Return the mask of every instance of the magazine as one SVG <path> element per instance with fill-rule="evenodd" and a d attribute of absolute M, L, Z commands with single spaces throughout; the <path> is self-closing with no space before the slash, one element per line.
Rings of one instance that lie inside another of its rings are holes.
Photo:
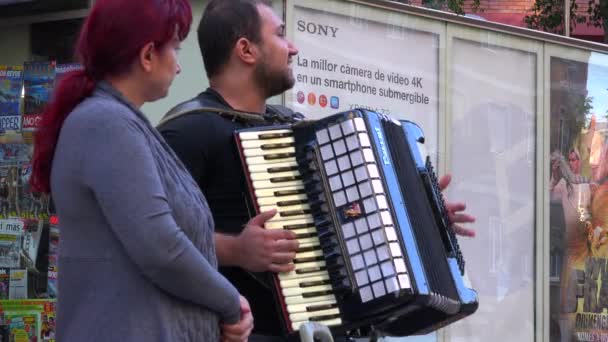
<path fill-rule="evenodd" d="M 24 224 L 22 220 L 14 219 L 0 219 L 0 267 L 16 268 L 20 266 L 21 238 L 22 239 Z"/>
<path fill-rule="evenodd" d="M 22 122 L 22 131 L 35 131 L 39 126 L 41 121 L 44 108 L 49 101 L 52 90 L 54 86 L 55 72 L 55 61 L 49 61 L 45 62 L 25 62 L 23 70 L 24 96 L 24 106 Z"/>
<path fill-rule="evenodd" d="M 0 133 L 4 133 L 8 130 L 15 131 L 20 131 L 21 127 L 21 118 L 19 112 L 19 108 L 21 100 L 22 87 L 23 67 L 21 66 L 14 66 L 0 65 Z"/>

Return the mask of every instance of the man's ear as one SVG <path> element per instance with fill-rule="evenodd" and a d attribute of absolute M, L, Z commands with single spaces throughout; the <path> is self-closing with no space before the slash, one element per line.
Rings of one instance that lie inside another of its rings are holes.
<path fill-rule="evenodd" d="M 152 68 L 152 64 L 153 56 L 155 52 L 155 44 L 152 42 L 145 44 L 142 48 L 139 53 L 139 63 L 143 70 L 149 72 Z"/>
<path fill-rule="evenodd" d="M 259 56 L 259 47 L 246 38 L 241 37 L 236 43 L 234 48 L 236 56 L 244 63 L 249 64 L 255 64 Z"/>

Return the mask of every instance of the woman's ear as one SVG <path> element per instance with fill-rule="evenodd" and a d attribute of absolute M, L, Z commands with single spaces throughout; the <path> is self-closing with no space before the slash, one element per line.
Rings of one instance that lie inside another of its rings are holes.
<path fill-rule="evenodd" d="M 148 72 L 151 71 L 152 67 L 153 54 L 155 53 L 155 43 L 151 42 L 147 44 L 140 50 L 139 57 L 139 63 L 143 70 Z"/>

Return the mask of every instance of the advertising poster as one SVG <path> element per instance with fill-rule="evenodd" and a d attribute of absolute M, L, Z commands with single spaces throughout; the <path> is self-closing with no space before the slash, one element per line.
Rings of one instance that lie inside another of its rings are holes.
<path fill-rule="evenodd" d="M 42 117 L 42 113 L 46 104 L 49 102 L 51 93 L 54 86 L 55 72 L 55 61 L 48 62 L 25 62 L 24 65 L 24 106 L 22 122 L 22 129 L 25 131 L 34 131 L 40 124 Z"/>
<path fill-rule="evenodd" d="M 0 65 L 0 133 L 3 133 L 8 130 L 16 131 L 20 131 L 20 114 L 19 109 L 22 90 L 23 66 L 12 66 Z"/>
<path fill-rule="evenodd" d="M 591 55 L 587 62 L 576 61 L 553 57 L 550 64 L 551 80 L 550 107 L 551 112 L 550 135 L 550 186 L 551 276 L 551 341 L 608 341 L 608 139 L 608 61 L 605 56 Z"/>
<path fill-rule="evenodd" d="M 295 110 L 304 114 L 311 119 L 316 119 L 355 108 L 365 108 L 397 118 L 411 120 L 421 126 L 427 138 L 427 148 L 432 155 L 435 151 L 436 143 L 438 108 L 438 95 L 439 35 L 388 24 L 296 6 L 294 10 L 294 44 L 300 51 L 292 60 L 295 85 L 287 94 L 287 103 Z"/>

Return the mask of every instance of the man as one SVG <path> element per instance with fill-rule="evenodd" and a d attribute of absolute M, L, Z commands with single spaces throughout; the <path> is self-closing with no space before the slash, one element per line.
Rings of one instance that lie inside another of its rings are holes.
<path fill-rule="evenodd" d="M 198 28 L 199 45 L 210 84 L 209 88 L 192 100 L 179 105 L 167 114 L 166 118 L 176 117 L 160 123 L 159 130 L 191 172 L 207 198 L 215 219 L 217 252 L 220 265 L 227 266 L 221 270 L 250 302 L 255 321 L 253 340 L 282 334 L 269 280 L 269 272 L 284 272 L 294 268 L 289 263 L 293 260 L 298 244 L 292 232 L 280 230 L 263 230 L 263 223 L 274 215 L 274 211 L 260 214 L 243 227 L 250 217 L 246 199 L 248 193 L 233 135 L 234 130 L 254 125 L 293 121 L 298 119 L 297 115 L 279 107 L 266 105 L 266 100 L 291 88 L 295 84 L 290 64 L 298 50 L 285 36 L 285 25 L 273 11 L 268 2 L 261 0 L 212 0 L 206 8 Z M 210 107 L 225 110 L 221 114 L 196 110 L 184 115 L 174 116 L 199 107 Z M 463 213 L 451 217 L 458 222 L 472 222 L 473 218 Z M 464 210 L 464 204 L 451 205 L 453 213 Z M 234 115 L 233 110 L 245 112 L 257 120 L 249 120 L 247 115 Z M 461 234 L 472 235 L 472 231 L 457 227 Z M 442 186 L 446 186 L 450 177 L 442 179 Z"/>

